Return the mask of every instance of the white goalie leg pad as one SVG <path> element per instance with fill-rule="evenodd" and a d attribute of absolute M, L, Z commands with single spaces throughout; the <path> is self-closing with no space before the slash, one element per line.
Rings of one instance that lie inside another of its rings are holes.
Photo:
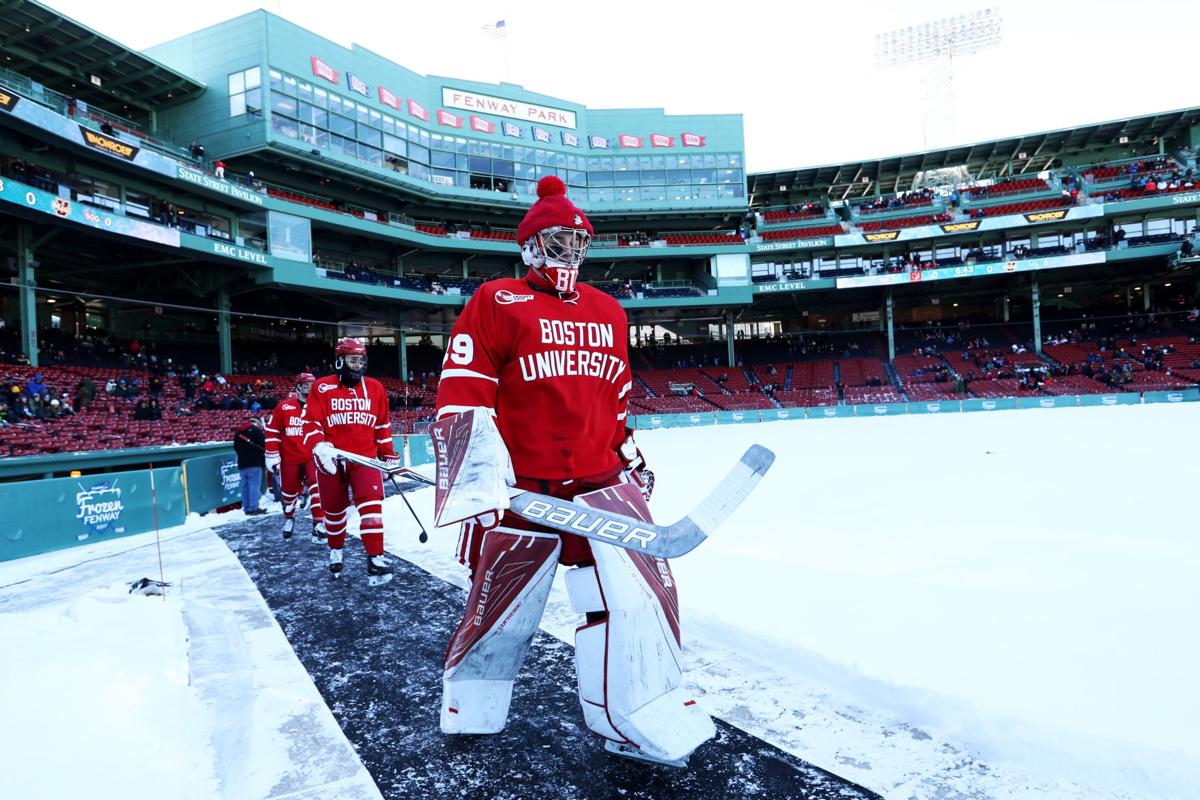
<path fill-rule="evenodd" d="M 499 527 L 485 533 L 464 616 L 449 645 L 445 663 L 440 723 L 443 733 L 483 734 L 500 732 L 506 723 L 514 680 L 540 622 L 549 594 L 562 542 L 558 536 Z"/>
<path fill-rule="evenodd" d="M 678 638 L 678 612 L 673 580 L 667 562 L 610 545 L 591 543 L 596 566 L 568 571 L 566 583 L 573 607 L 581 613 L 608 612 L 606 617 L 576 629 L 576 666 L 581 704 L 587 726 L 594 732 L 618 744 L 630 744 L 653 760 L 681 762 L 698 746 L 716 734 L 713 723 L 682 683 L 682 661 Z"/>

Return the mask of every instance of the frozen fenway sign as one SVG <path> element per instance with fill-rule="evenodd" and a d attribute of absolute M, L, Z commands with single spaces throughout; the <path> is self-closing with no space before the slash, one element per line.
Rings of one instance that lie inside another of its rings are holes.
<path fill-rule="evenodd" d="M 442 106 L 537 123 L 572 129 L 577 128 L 575 112 L 568 110 L 526 103 L 514 100 L 470 92 L 443 86 L 442 95 Z"/>
<path fill-rule="evenodd" d="M 76 518 L 85 526 L 85 530 L 77 535 L 78 540 L 85 540 L 93 533 L 103 533 L 113 526 L 115 533 L 124 533 L 124 527 L 115 527 L 125 507 L 121 497 L 122 493 L 115 480 L 93 483 L 89 488 L 79 483 L 79 491 L 76 495 Z"/>

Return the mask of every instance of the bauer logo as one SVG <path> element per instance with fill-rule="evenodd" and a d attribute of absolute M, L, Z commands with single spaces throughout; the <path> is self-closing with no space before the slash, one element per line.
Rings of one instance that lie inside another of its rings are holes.
<path fill-rule="evenodd" d="M 1114 395 L 1104 395 L 1101 401 L 1103 405 L 1110 406 L 1118 404 L 1118 398 Z"/>
<path fill-rule="evenodd" d="M 1039 406 L 1043 408 L 1050 408 L 1055 407 L 1056 403 L 1053 398 L 1044 398 L 1039 401 Z"/>
<path fill-rule="evenodd" d="M 100 482 L 85 488 L 83 484 L 79 484 L 80 491 L 76 495 L 77 518 L 88 529 L 76 536 L 81 541 L 88 538 L 91 532 L 106 533 L 111 527 L 113 533 L 123 533 L 125 528 L 115 526 L 125 508 L 121 498 L 122 493 L 115 480 Z"/>
<path fill-rule="evenodd" d="M 940 403 L 927 403 L 925 408 L 928 413 L 940 413 L 941 409 Z"/>
<path fill-rule="evenodd" d="M 874 414 L 879 415 L 886 415 L 888 412 L 888 408 L 883 405 L 877 405 L 873 407 Z"/>
<path fill-rule="evenodd" d="M 516 294 L 506 289 L 499 289 L 494 296 L 498 304 L 506 305 L 531 301 L 535 298 L 533 294 Z"/>
<path fill-rule="evenodd" d="M 1169 392 L 1167 395 L 1168 402 L 1177 403 L 1183 401 L 1183 395 L 1178 392 Z"/>
<path fill-rule="evenodd" d="M 986 400 L 981 403 L 981 407 L 985 410 L 991 411 L 997 409 L 997 405 L 994 401 Z"/>

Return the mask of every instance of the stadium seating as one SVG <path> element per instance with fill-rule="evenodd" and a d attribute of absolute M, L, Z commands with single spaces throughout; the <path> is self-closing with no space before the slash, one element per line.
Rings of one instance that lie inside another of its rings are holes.
<path fill-rule="evenodd" d="M 980 207 L 971 209 L 967 212 L 969 216 L 983 216 L 992 217 L 1013 214 L 1029 213 L 1039 211 L 1072 206 L 1071 199 L 1059 196 L 1036 200 Z"/>
<path fill-rule="evenodd" d="M 828 210 L 824 205 L 803 210 L 791 211 L 784 209 L 767 210 L 761 213 L 764 223 L 771 224 L 812 219 L 819 219 L 828 215 Z"/>
<path fill-rule="evenodd" d="M 927 214 L 918 216 L 894 218 L 886 220 L 861 222 L 857 226 L 864 232 L 873 232 L 885 230 L 901 229 L 948 222 L 952 219 L 949 214 Z"/>
<path fill-rule="evenodd" d="M 1048 190 L 1050 187 L 1046 180 L 1039 178 L 1015 178 L 996 183 L 989 186 L 978 186 L 965 188 L 962 193 L 967 199 L 976 200 L 1006 196 L 1034 193 Z"/>

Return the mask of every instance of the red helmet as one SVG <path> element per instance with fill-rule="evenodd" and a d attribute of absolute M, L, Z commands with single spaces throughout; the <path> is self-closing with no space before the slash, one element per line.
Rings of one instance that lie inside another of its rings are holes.
<path fill-rule="evenodd" d="M 347 337 L 339 340 L 335 349 L 335 368 L 338 372 L 341 383 L 349 388 L 357 385 L 365 372 L 367 358 L 365 345 L 355 339 Z M 360 366 L 356 369 L 352 369 L 346 362 L 346 356 L 360 356 L 362 360 Z"/>
<path fill-rule="evenodd" d="M 294 382 L 298 384 L 309 382 L 307 383 L 315 382 L 316 378 L 312 373 L 305 372 L 297 375 Z"/>
<path fill-rule="evenodd" d="M 361 355 L 365 357 L 366 353 L 365 345 L 355 339 L 347 337 L 338 340 L 335 350 L 335 356 L 340 357 L 346 355 Z"/>

